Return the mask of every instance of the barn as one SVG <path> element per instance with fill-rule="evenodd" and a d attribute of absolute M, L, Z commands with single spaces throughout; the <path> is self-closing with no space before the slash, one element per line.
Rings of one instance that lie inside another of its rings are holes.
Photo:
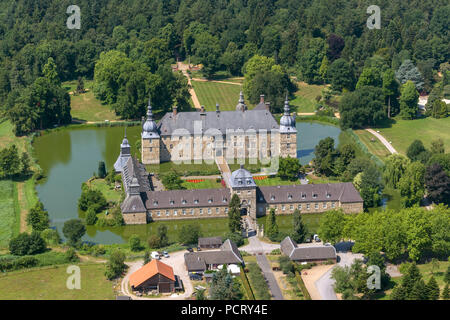
<path fill-rule="evenodd" d="M 155 259 L 145 265 L 141 268 L 130 275 L 130 285 L 133 291 L 146 291 L 155 290 L 160 293 L 169 293 L 175 291 L 175 276 L 172 267 L 159 261 Z"/>

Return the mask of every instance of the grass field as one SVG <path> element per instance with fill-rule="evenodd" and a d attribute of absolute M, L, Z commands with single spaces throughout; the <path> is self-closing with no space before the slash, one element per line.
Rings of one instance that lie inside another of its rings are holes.
<path fill-rule="evenodd" d="M 114 189 L 114 185 L 109 186 L 104 179 L 95 179 L 90 182 L 90 186 L 94 189 L 101 191 L 102 193 L 105 197 L 107 201 L 119 202 L 121 195 L 120 191 L 118 191 Z"/>
<path fill-rule="evenodd" d="M 187 189 L 206 189 L 223 188 L 222 184 L 214 179 L 206 179 L 203 181 L 194 183 L 194 182 L 183 181 L 182 186 L 186 188 Z"/>
<path fill-rule="evenodd" d="M 315 112 L 317 104 L 315 99 L 318 95 L 320 97 L 322 90 L 327 87 L 323 85 L 310 85 L 306 83 L 302 82 L 297 82 L 298 90 L 295 94 L 296 98 L 289 102 L 291 106 L 297 106 L 297 112 L 302 113 L 308 113 Z"/>
<path fill-rule="evenodd" d="M 317 233 L 320 223 L 320 220 L 323 215 L 322 213 L 308 213 L 306 214 L 301 214 L 302 219 L 307 227 L 309 234 L 313 234 Z M 292 231 L 293 215 L 277 215 L 276 218 L 277 223 L 280 232 L 290 233 Z M 259 225 L 263 224 L 265 227 L 266 220 L 266 216 L 257 219 Z"/>
<path fill-rule="evenodd" d="M 392 144 L 397 151 L 405 155 L 408 147 L 415 139 L 421 139 L 427 149 L 429 148 L 432 140 L 440 138 L 444 141 L 445 149 L 446 152 L 450 152 L 450 117 L 442 119 L 435 119 L 430 117 L 412 120 L 407 120 L 395 119 L 395 123 L 390 127 L 380 128 L 380 132 L 388 141 L 392 141 Z"/>
<path fill-rule="evenodd" d="M 216 103 L 219 103 L 221 111 L 235 110 L 237 104 L 239 100 L 239 94 L 242 89 L 239 85 L 226 84 L 222 83 L 212 82 L 192 81 L 192 84 L 195 91 L 199 100 L 200 104 L 205 106 L 206 111 L 216 111 Z M 247 101 L 245 102 L 250 110 L 253 106 Z"/>
<path fill-rule="evenodd" d="M 270 176 L 265 179 L 260 180 L 257 178 L 255 178 L 255 181 L 256 185 L 261 186 L 269 186 L 286 185 L 290 185 L 299 184 L 301 183 L 297 180 L 298 181 L 283 180 L 280 178 L 276 176 Z"/>
<path fill-rule="evenodd" d="M 180 163 L 182 164 L 177 164 L 173 162 L 164 162 L 158 165 L 147 165 L 146 167 L 148 172 L 152 173 L 151 172 L 159 174 L 167 173 L 173 171 L 181 175 L 216 175 L 221 174 L 217 167 L 215 163 L 210 164 L 205 162 L 199 164 L 195 163 L 188 164 Z"/>
<path fill-rule="evenodd" d="M 369 151 L 373 154 L 377 156 L 382 160 L 386 159 L 385 158 L 391 154 L 387 148 L 380 142 L 380 140 L 367 131 L 365 130 L 354 130 L 355 134 L 360 138 L 361 142 L 365 144 Z"/>
<path fill-rule="evenodd" d="M 113 120 L 117 120 L 118 118 L 115 113 L 110 107 L 106 105 L 102 105 L 100 101 L 96 99 L 93 93 L 92 88 L 93 81 L 85 80 L 85 88 L 89 90 L 83 94 L 77 95 L 71 95 L 71 114 L 74 120 L 87 121 L 96 121 Z M 63 87 L 69 92 L 73 92 L 76 88 L 77 81 L 70 81 L 63 83 Z"/>
<path fill-rule="evenodd" d="M 66 271 L 68 266 L 62 266 L 13 272 L 0 276 L 0 300 L 112 300 L 115 296 L 112 283 L 104 277 L 105 267 L 103 264 L 79 264 L 81 275 L 81 289 L 77 289 L 71 290 L 67 288 L 66 283 L 70 275 Z"/>
<path fill-rule="evenodd" d="M 19 153 L 24 152 L 27 150 L 27 138 L 25 137 L 16 137 L 13 132 L 13 127 L 12 123 L 8 120 L 0 120 L 0 149 L 2 149 L 10 146 L 15 143 L 18 149 Z"/>
<path fill-rule="evenodd" d="M 17 199 L 17 192 L 16 183 L 10 180 L 1 180 L 0 183 L 0 247 L 6 247 L 10 239 L 14 236 L 19 233 L 20 219 L 20 212 L 19 205 Z"/>

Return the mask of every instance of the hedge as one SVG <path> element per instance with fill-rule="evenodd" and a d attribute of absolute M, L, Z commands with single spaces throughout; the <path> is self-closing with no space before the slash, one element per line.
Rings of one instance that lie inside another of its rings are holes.
<path fill-rule="evenodd" d="M 242 266 L 240 267 L 241 271 L 240 275 L 243 286 L 246 292 L 247 298 L 250 300 L 255 300 L 255 297 L 252 290 L 247 277 L 244 270 Z"/>
<path fill-rule="evenodd" d="M 250 281 L 255 294 L 255 299 L 258 298 L 258 300 L 270 300 L 271 296 L 269 292 L 269 289 L 261 270 L 259 266 L 255 263 L 249 263 L 248 265 L 249 275 Z"/>
<path fill-rule="evenodd" d="M 305 298 L 305 300 L 312 300 L 310 295 L 302 279 L 300 274 L 296 270 L 295 275 L 297 282 Z"/>

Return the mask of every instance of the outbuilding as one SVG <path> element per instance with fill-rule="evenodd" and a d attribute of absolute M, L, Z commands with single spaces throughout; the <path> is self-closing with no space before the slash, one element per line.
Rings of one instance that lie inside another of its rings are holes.
<path fill-rule="evenodd" d="M 146 291 L 155 290 L 159 293 L 166 293 L 175 292 L 175 283 L 176 279 L 172 267 L 158 260 L 153 260 L 141 268 L 130 275 L 130 285 L 132 290 L 139 291 Z"/>

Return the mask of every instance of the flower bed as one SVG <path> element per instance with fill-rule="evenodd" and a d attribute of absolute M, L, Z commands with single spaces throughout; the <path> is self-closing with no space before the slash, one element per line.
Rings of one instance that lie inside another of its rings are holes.
<path fill-rule="evenodd" d="M 206 181 L 203 179 L 190 179 L 185 181 L 188 181 L 186 182 L 193 183 L 200 183 Z"/>
<path fill-rule="evenodd" d="M 254 180 L 263 180 L 268 178 L 268 176 L 254 176 Z"/>

